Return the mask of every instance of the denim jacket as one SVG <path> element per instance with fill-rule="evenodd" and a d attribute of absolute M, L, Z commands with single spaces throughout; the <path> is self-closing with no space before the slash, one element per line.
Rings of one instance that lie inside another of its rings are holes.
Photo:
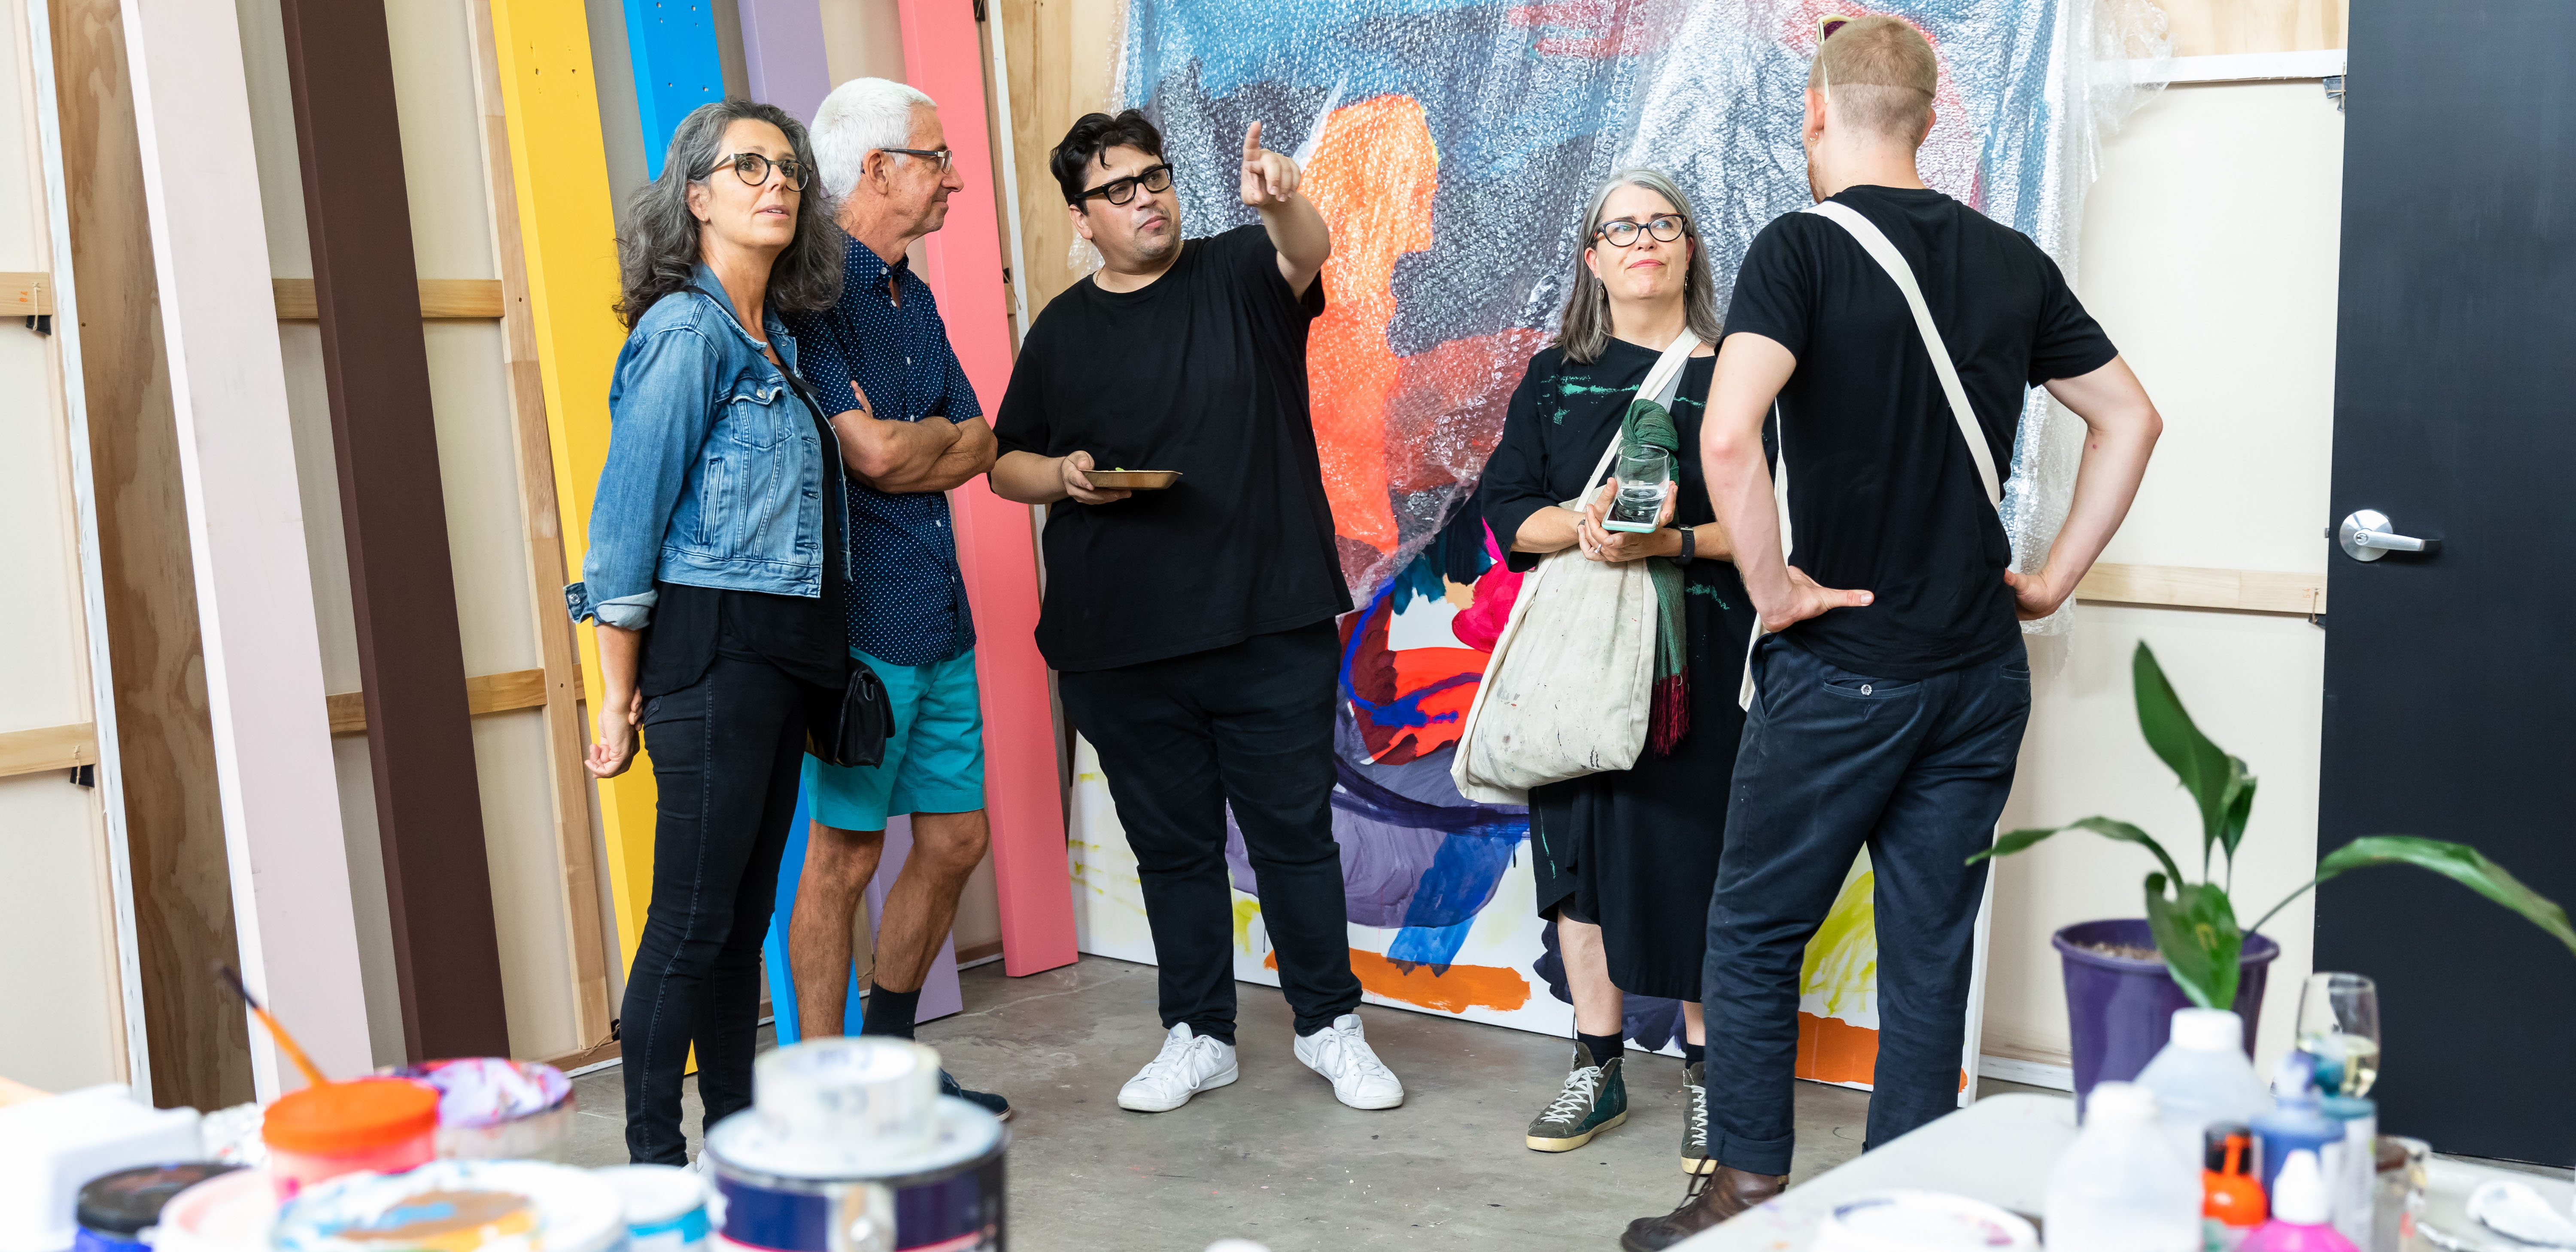
<path fill-rule="evenodd" d="M 565 587 L 571 617 L 631 629 L 647 627 L 657 598 L 656 582 L 815 597 L 821 588 L 823 453 L 810 416 L 795 392 L 726 308 L 701 291 L 684 289 L 658 300 L 631 330 L 617 359 L 610 392 L 611 438 L 591 513 L 582 581 Z M 764 332 L 790 370 L 795 366 L 795 344 L 774 312 L 764 311 Z M 706 293 L 724 290 L 710 269 L 701 263 L 694 276 Z"/>

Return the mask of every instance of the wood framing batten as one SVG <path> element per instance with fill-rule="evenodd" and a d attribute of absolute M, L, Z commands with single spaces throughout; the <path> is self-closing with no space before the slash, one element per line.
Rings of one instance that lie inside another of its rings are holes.
<path fill-rule="evenodd" d="M 425 320 L 490 320 L 504 317 L 503 282 L 489 279 L 418 279 L 419 317 Z M 278 278 L 271 281 L 279 321 L 317 321 L 319 312 L 314 279 Z"/>
<path fill-rule="evenodd" d="M 2326 575 L 2213 568 L 2135 565 L 2105 563 L 2095 565 L 2078 585 L 2075 598 L 2083 601 L 2310 616 L 2327 613 Z"/>

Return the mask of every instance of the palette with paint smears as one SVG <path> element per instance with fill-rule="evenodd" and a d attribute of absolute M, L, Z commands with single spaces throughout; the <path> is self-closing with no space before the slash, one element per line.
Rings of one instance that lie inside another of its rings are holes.
<path fill-rule="evenodd" d="M 1088 471 L 1087 476 L 1095 488 L 1109 490 L 1162 490 L 1173 486 L 1181 476 L 1181 471 L 1112 469 Z"/>

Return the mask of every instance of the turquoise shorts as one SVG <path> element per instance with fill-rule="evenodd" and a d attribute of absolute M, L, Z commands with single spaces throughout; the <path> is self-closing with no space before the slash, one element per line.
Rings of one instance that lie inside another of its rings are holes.
<path fill-rule="evenodd" d="M 888 689 L 893 728 L 880 765 L 868 768 L 829 766 L 809 756 L 803 761 L 803 780 L 811 800 L 813 818 L 830 827 L 852 831 L 883 831 L 889 814 L 970 812 L 984 808 L 984 758 L 979 693 L 972 650 L 948 660 L 925 665 L 897 665 L 853 649 L 853 656 L 870 667 Z"/>

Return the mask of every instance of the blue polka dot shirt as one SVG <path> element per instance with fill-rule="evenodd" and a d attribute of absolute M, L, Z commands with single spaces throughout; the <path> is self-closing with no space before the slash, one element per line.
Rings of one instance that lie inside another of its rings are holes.
<path fill-rule="evenodd" d="M 828 415 L 858 407 L 852 383 L 864 391 L 877 418 L 890 420 L 981 418 L 982 411 L 948 340 L 931 290 L 902 257 L 890 267 L 870 248 L 846 237 L 845 286 L 837 306 L 819 313 L 790 313 L 784 318 L 797 343 L 799 365 Z M 941 492 L 891 494 L 851 481 L 845 493 L 853 577 L 848 585 L 849 641 L 858 650 L 896 665 L 926 665 L 963 655 L 976 640 L 956 556 L 949 501 Z M 891 276 L 900 301 L 888 291 Z"/>

